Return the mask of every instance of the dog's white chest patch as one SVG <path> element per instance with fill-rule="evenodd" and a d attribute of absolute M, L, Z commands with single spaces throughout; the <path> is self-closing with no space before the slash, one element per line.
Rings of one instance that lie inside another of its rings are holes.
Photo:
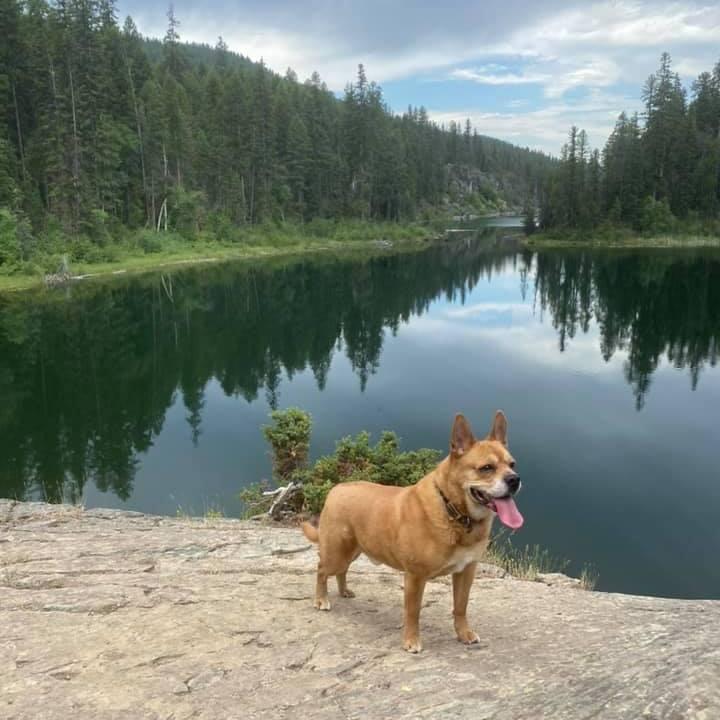
<path fill-rule="evenodd" d="M 445 571 L 452 574 L 462 572 L 468 564 L 481 560 L 485 553 L 486 548 L 484 544 L 480 544 L 472 547 L 462 547 L 456 548 L 450 558 Z"/>

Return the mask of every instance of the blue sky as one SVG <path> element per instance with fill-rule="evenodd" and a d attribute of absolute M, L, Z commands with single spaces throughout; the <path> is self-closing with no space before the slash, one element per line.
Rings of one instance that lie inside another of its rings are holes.
<path fill-rule="evenodd" d="M 720 58 L 720 2 L 707 0 L 666 2 L 615 0 L 592 2 L 537 0 L 410 2 L 401 0 L 323 1 L 257 0 L 212 0 L 202 3 L 179 0 L 174 4 L 183 40 L 214 44 L 221 34 L 231 49 L 264 62 L 279 73 L 291 66 L 303 80 L 316 69 L 331 89 L 339 92 L 354 76 L 358 62 L 365 63 L 368 77 L 381 84 L 388 104 L 398 112 L 409 105 L 425 105 L 433 118 L 443 123 L 469 117 L 481 133 L 557 154 L 571 123 L 586 128 L 593 145 L 602 146 L 620 110 L 639 111 L 641 83 L 656 69 L 661 51 L 668 50 L 687 87 L 702 70 L 709 70 Z M 167 5 L 119 0 L 120 15 L 131 14 L 143 34 L 159 37 L 165 33 Z"/>

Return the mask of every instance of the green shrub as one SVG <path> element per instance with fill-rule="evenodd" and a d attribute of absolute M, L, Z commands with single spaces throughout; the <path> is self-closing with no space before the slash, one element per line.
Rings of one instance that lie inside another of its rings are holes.
<path fill-rule="evenodd" d="M 243 517 L 247 518 L 267 511 L 272 503 L 273 498 L 264 496 L 262 493 L 269 489 L 269 485 L 266 480 L 261 482 L 252 484 L 244 488 L 238 493 L 238 497 L 244 505 L 244 510 Z"/>
<path fill-rule="evenodd" d="M 322 511 L 327 495 L 334 485 L 329 479 L 317 484 L 304 484 L 303 490 L 305 509 L 312 514 L 318 514 Z"/>
<path fill-rule="evenodd" d="M 238 234 L 237 229 L 229 218 L 225 214 L 218 212 L 213 212 L 208 215 L 207 224 L 210 231 L 214 239 L 222 243 L 230 243 L 238 239 Z"/>
<path fill-rule="evenodd" d="M 263 427 L 263 434 L 272 447 L 273 477 L 280 485 L 292 481 L 301 482 L 303 491 L 303 510 L 313 513 L 319 513 L 331 488 L 338 483 L 356 480 L 364 480 L 386 485 L 403 486 L 414 484 L 434 468 L 440 459 L 440 453 L 430 449 L 400 452 L 397 434 L 385 431 L 376 444 L 372 446 L 369 432 L 361 432 L 355 437 L 345 437 L 337 441 L 335 453 L 319 458 L 309 470 L 307 464 L 312 423 L 309 414 L 297 408 L 271 412 L 272 424 Z M 273 499 L 261 496 L 264 485 L 245 488 L 240 495 L 247 508 L 256 512 L 267 510 Z"/>
<path fill-rule="evenodd" d="M 326 239 L 333 237 L 337 229 L 335 221 L 327 218 L 315 218 L 304 225 L 304 229 L 311 237 Z"/>
<path fill-rule="evenodd" d="M 113 245 L 107 245 L 101 246 L 96 244 L 86 236 L 82 235 L 73 238 L 69 243 L 67 247 L 71 260 L 78 262 L 93 263 L 105 263 L 112 262 L 118 258 L 118 249 Z"/>
<path fill-rule="evenodd" d="M 71 260 L 82 262 L 90 262 L 95 252 L 95 247 L 89 239 L 83 236 L 80 236 L 73 239 L 69 244 L 69 251 Z"/>
<path fill-rule="evenodd" d="M 89 237 L 92 242 L 96 245 L 104 246 L 111 242 L 111 218 L 108 213 L 100 209 L 92 209 L 81 224 L 83 233 Z"/>
<path fill-rule="evenodd" d="M 359 480 L 364 480 L 386 485 L 403 486 L 414 484 L 434 468 L 440 459 L 440 452 L 430 449 L 401 452 L 399 448 L 399 439 L 395 433 L 385 431 L 375 445 L 371 446 L 369 433 L 361 432 L 355 437 L 346 437 L 337 442 L 335 453 L 320 458 L 308 472 L 303 487 L 305 502 L 305 509 L 313 513 L 320 511 L 331 488 L 337 483 Z"/>
<path fill-rule="evenodd" d="M 137 239 L 138 245 L 145 254 L 153 254 L 160 253 L 163 248 L 163 240 L 160 233 L 150 230 L 143 230 L 139 235 Z"/>
<path fill-rule="evenodd" d="M 187 191 L 177 186 L 174 191 L 170 203 L 169 217 L 172 227 L 184 238 L 190 240 L 194 239 L 204 226 L 206 218 L 206 198 L 204 193 L 199 191 Z"/>
<path fill-rule="evenodd" d="M 296 472 L 306 467 L 308 455 L 312 421 L 309 414 L 297 408 L 289 408 L 281 411 L 277 410 L 271 413 L 272 424 L 263 427 L 263 434 L 272 447 L 273 476 L 277 482 L 282 483 L 290 481 Z"/>
<path fill-rule="evenodd" d="M 656 200 L 649 196 L 644 202 L 643 205 L 640 223 L 640 229 L 645 233 L 649 235 L 654 235 L 670 233 L 674 228 L 676 224 L 676 219 L 670 209 L 669 205 L 666 200 Z"/>

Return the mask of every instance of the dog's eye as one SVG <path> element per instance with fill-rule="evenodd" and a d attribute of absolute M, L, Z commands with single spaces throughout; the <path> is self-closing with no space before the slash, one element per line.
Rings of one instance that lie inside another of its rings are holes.
<path fill-rule="evenodd" d="M 515 461 L 511 461 L 509 464 L 509 468 L 512 469 L 514 469 L 516 465 Z"/>
<path fill-rule="evenodd" d="M 487 464 L 479 468 L 480 473 L 481 472 L 490 472 L 494 470 L 496 468 L 491 464 Z"/>

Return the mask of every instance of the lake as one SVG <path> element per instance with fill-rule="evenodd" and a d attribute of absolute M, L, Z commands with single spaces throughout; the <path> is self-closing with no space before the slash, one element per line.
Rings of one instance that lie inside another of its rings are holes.
<path fill-rule="evenodd" d="M 0 295 L 0 496 L 73 502 L 165 514 L 200 514 L 217 507 L 230 516 L 242 511 L 236 494 L 243 486 L 270 476 L 270 462 L 260 429 L 272 408 L 299 406 L 312 413 L 312 457 L 331 451 L 337 438 L 367 429 L 377 438 L 384 428 L 397 431 L 405 448 L 446 448 L 454 412 L 465 412 L 478 434 L 487 431 L 495 408 L 503 408 L 510 421 L 510 444 L 525 485 L 517 500 L 527 522 L 513 543 L 539 544 L 568 561 L 574 574 L 588 561 L 600 573 L 599 589 L 670 596 L 720 598 L 720 372 L 716 366 L 720 339 L 720 253 L 712 250 L 530 251 L 512 245 L 499 230 L 485 230 L 413 252 L 359 258 L 320 256 L 188 269 L 169 276 L 148 275 L 110 283 L 82 283 L 60 291 Z"/>

